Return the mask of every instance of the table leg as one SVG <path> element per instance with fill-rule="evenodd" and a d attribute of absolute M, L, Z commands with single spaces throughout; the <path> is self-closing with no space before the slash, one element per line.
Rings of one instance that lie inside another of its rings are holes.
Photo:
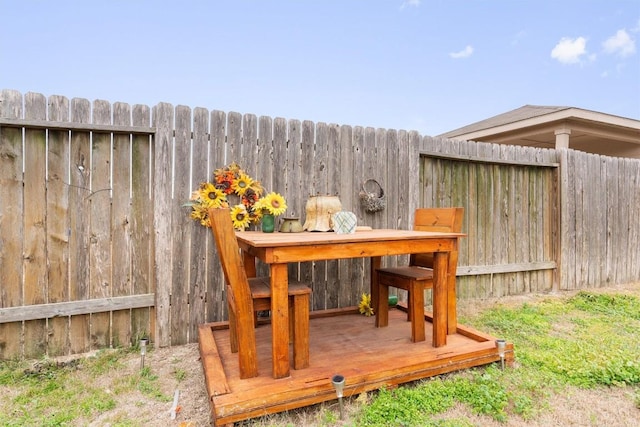
<path fill-rule="evenodd" d="M 448 304 L 447 311 L 448 315 L 447 326 L 448 334 L 452 335 L 457 333 L 457 312 L 456 279 L 457 271 L 458 253 L 457 249 L 450 253 L 448 265 Z M 457 247 L 457 241 L 456 243 L 456 249 Z"/>
<path fill-rule="evenodd" d="M 371 307 L 377 307 L 378 300 L 379 296 L 379 286 L 377 282 L 377 277 L 376 270 L 381 267 L 381 263 L 382 257 L 376 256 L 378 257 L 370 257 L 370 287 L 371 303 Z M 375 312 L 374 315 L 378 315 Z"/>
<path fill-rule="evenodd" d="M 277 379 L 290 376 L 289 347 L 289 338 L 288 279 L 287 264 L 270 264 L 271 302 L 271 313 L 273 377 Z"/>
<path fill-rule="evenodd" d="M 256 261 L 255 257 L 244 251 L 242 251 L 242 255 L 244 267 L 245 269 L 246 275 L 248 278 L 252 278 L 256 277 Z"/>
<path fill-rule="evenodd" d="M 434 257 L 433 312 L 433 346 L 438 347 L 446 345 L 448 326 L 447 328 L 448 316 L 447 312 L 448 302 L 448 284 L 449 252 L 435 252 Z"/>

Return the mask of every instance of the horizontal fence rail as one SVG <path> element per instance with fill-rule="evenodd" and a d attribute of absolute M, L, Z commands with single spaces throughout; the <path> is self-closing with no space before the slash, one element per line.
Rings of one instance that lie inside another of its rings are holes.
<path fill-rule="evenodd" d="M 312 122 L 161 104 L 152 107 L 53 96 L 4 90 L 0 95 L 0 358 L 52 356 L 85 352 L 96 348 L 131 345 L 145 335 L 162 347 L 196 341 L 198 324 L 227 319 L 224 282 L 210 232 L 191 219 L 185 203 L 201 182 L 212 179 L 213 170 L 235 161 L 268 190 L 284 194 L 288 207 L 286 215 L 304 220 L 306 200 L 312 195 L 338 195 L 343 209 L 355 212 L 359 224 L 379 228 L 410 228 L 416 207 L 464 206 L 465 214 L 457 282 L 459 298 L 478 298 L 640 281 L 640 161 L 585 154 L 570 150 L 547 150 L 425 137 L 415 132 Z M 370 282 L 368 259 L 307 262 L 290 267 L 289 275 L 313 284 L 312 310 L 355 306 Z M 379 181 L 387 197 L 385 210 L 367 213 L 358 196 L 366 179 Z M 407 256 L 385 258 L 386 266 L 406 262 Z M 260 264 L 257 272 L 267 274 L 269 269 Z"/>

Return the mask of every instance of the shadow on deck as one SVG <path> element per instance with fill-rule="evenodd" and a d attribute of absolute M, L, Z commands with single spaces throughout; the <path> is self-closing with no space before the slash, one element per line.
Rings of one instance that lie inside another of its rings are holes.
<path fill-rule="evenodd" d="M 260 324 L 256 330 L 259 371 L 259 377 L 239 380 L 238 356 L 230 352 L 228 324 L 224 323 L 212 323 L 201 325 L 199 331 L 199 346 L 214 425 L 219 426 L 251 418 L 298 408 L 337 399 L 331 381 L 332 375 L 339 374 L 346 378 L 344 396 L 348 397 L 379 388 L 413 381 L 449 372 L 486 364 L 500 360 L 494 337 L 461 325 L 458 326 L 457 333 L 447 337 L 447 345 L 439 348 L 432 347 L 430 315 L 425 314 L 427 336 L 425 342 L 415 343 L 410 342 L 410 322 L 406 322 L 406 312 L 396 309 L 389 310 L 389 327 L 377 329 L 374 325 L 375 318 L 358 314 L 355 308 L 310 313 L 310 367 L 302 370 L 292 370 L 289 378 L 273 379 L 271 375 L 271 329 L 268 323 Z M 513 359 L 513 345 L 508 343 L 505 357 L 509 361 Z"/>

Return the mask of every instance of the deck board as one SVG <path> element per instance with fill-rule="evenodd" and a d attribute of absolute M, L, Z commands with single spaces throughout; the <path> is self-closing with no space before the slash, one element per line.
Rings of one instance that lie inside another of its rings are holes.
<path fill-rule="evenodd" d="M 271 328 L 269 324 L 260 324 L 256 329 L 259 377 L 239 380 L 238 356 L 230 352 L 229 330 L 219 323 L 201 325 L 199 332 L 201 356 L 214 424 L 218 426 L 247 419 L 337 399 L 330 379 L 337 373 L 347 378 L 343 394 L 347 397 L 383 387 L 404 383 L 453 371 L 486 364 L 500 360 L 495 344 L 495 338 L 487 334 L 459 325 L 458 333 L 447 336 L 447 346 L 435 348 L 431 345 L 431 325 L 429 315 L 425 316 L 427 336 L 424 342 L 412 343 L 410 339 L 410 322 L 406 322 L 406 313 L 392 308 L 389 313 L 389 327 L 375 329 L 373 317 L 367 317 L 348 311 L 336 311 L 329 314 L 313 312 L 310 324 L 310 368 L 291 371 L 290 377 L 274 380 L 271 375 Z M 507 344 L 507 360 L 513 359 L 513 345 Z"/>

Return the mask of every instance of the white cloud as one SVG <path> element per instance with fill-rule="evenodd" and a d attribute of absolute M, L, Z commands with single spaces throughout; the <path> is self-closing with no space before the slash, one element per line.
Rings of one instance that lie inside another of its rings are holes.
<path fill-rule="evenodd" d="M 449 54 L 450 57 L 455 59 L 466 58 L 472 55 L 474 51 L 473 46 L 469 45 L 462 50 L 458 52 L 454 52 L 450 53 Z"/>
<path fill-rule="evenodd" d="M 402 2 L 401 9 L 403 9 L 407 7 L 416 7 L 420 6 L 421 2 L 421 0 L 406 0 Z"/>
<path fill-rule="evenodd" d="M 626 57 L 631 55 L 635 53 L 635 40 L 631 38 L 625 29 L 617 30 L 616 34 L 610 37 L 603 43 L 603 47 L 606 53 L 619 55 L 621 57 Z"/>
<path fill-rule="evenodd" d="M 564 64 L 570 64 L 579 63 L 582 56 L 586 54 L 586 39 L 583 37 L 579 37 L 575 39 L 564 37 L 558 43 L 551 51 L 551 57 Z M 590 59 L 595 59 L 595 57 L 591 57 Z"/>

